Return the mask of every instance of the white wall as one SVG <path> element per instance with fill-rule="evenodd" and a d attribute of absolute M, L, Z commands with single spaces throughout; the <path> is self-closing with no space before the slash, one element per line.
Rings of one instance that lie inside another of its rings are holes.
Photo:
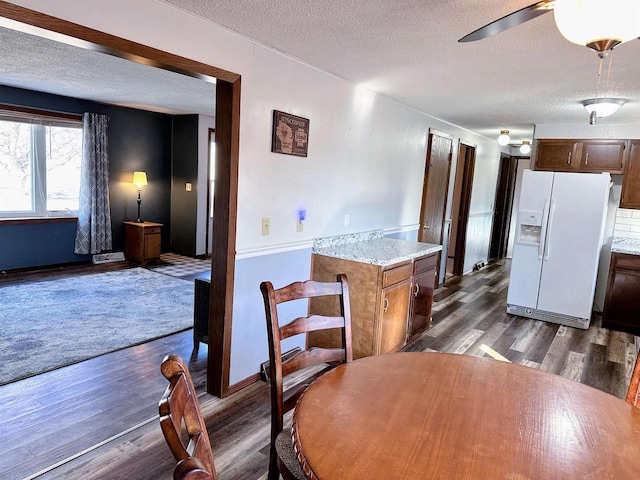
<path fill-rule="evenodd" d="M 197 197 L 197 213 L 196 236 L 196 255 L 204 255 L 206 251 L 207 231 L 208 200 L 208 164 L 209 142 L 209 129 L 215 129 L 215 117 L 200 115 L 198 117 L 198 172 Z"/>
<path fill-rule="evenodd" d="M 237 250 L 230 383 L 237 382 L 257 372 L 259 363 L 267 359 L 265 319 L 258 286 L 261 280 L 271 280 L 276 287 L 309 275 L 311 242 L 313 238 L 375 229 L 406 238 L 414 238 L 418 227 L 428 128 L 433 128 L 454 136 L 452 171 L 454 176 L 459 138 L 477 145 L 465 270 L 487 257 L 500 149 L 495 141 L 433 118 L 389 99 L 252 42 L 213 24 L 154 0 L 59 0 L 52 2 L 37 0 L 13 0 L 18 4 L 144 44 L 222 68 L 242 75 Z M 272 109 L 281 110 L 310 119 L 309 156 L 305 158 L 270 153 Z M 296 215 L 299 208 L 308 211 L 303 232 L 296 233 Z M 271 218 L 271 235 L 261 236 L 261 220 L 264 216 Z M 344 214 L 350 214 L 350 227 L 344 227 Z"/>

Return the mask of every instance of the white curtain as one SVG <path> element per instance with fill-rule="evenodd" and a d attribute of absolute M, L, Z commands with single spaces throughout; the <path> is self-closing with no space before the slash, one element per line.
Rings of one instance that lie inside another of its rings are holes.
<path fill-rule="evenodd" d="M 112 235 L 108 183 L 108 151 L 107 116 L 93 113 L 83 113 L 83 139 L 81 173 L 80 196 L 77 228 L 74 252 L 80 254 L 94 254 L 112 249 Z"/>

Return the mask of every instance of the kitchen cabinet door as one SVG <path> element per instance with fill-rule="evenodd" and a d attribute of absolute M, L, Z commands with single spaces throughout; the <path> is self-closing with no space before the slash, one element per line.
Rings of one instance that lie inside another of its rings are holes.
<path fill-rule="evenodd" d="M 640 335 L 640 299 L 640 256 L 617 253 L 613 253 L 608 279 L 602 325 L 605 328 L 627 332 L 636 335 Z"/>
<path fill-rule="evenodd" d="M 627 140 L 583 140 L 582 145 L 581 163 L 578 169 L 582 172 L 609 172 L 613 174 L 622 174 L 624 165 L 623 161 Z"/>
<path fill-rule="evenodd" d="M 434 293 L 437 271 L 437 255 L 433 255 L 416 261 L 411 294 L 411 300 L 407 338 L 407 342 L 411 342 L 420 336 L 423 332 L 427 330 L 431 324 L 433 295 Z"/>
<path fill-rule="evenodd" d="M 620 208 L 636 209 L 640 209 L 640 140 L 632 140 L 630 143 L 629 156 L 626 163 L 623 179 Z"/>
<path fill-rule="evenodd" d="M 377 349 L 376 353 L 381 354 L 396 351 L 403 347 L 406 341 L 407 325 L 407 321 L 409 312 L 411 289 L 411 277 L 404 280 L 387 288 L 382 289 L 380 311 L 379 322 L 378 335 L 375 341 Z"/>
<path fill-rule="evenodd" d="M 579 164 L 577 157 L 580 153 L 579 148 L 579 142 L 574 140 L 560 139 L 542 139 L 537 142 L 535 165 L 535 170 L 556 171 L 576 171 Z"/>

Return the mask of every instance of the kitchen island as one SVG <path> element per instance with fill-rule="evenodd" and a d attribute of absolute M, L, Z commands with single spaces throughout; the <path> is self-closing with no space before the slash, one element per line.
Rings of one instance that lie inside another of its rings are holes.
<path fill-rule="evenodd" d="M 433 293 L 436 284 L 438 259 L 443 246 L 382 237 L 384 232 L 378 231 L 318 239 L 314 242 L 312 258 L 311 278 L 320 281 L 335 281 L 337 273 L 345 273 L 349 283 L 352 325 L 353 359 L 400 350 L 406 343 L 418 338 L 430 325 Z M 336 347 L 342 343 L 338 331 L 311 332 L 308 339 L 309 346 Z M 338 305 L 333 299 L 317 298 L 310 302 L 310 312 L 330 315 L 337 313 Z"/>

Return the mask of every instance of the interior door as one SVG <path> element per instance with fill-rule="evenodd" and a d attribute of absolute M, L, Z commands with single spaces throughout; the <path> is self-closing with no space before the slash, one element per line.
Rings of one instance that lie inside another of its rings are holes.
<path fill-rule="evenodd" d="M 423 190 L 418 241 L 441 245 L 443 238 L 446 204 L 452 153 L 452 137 L 442 133 L 431 130 L 429 134 Z"/>

